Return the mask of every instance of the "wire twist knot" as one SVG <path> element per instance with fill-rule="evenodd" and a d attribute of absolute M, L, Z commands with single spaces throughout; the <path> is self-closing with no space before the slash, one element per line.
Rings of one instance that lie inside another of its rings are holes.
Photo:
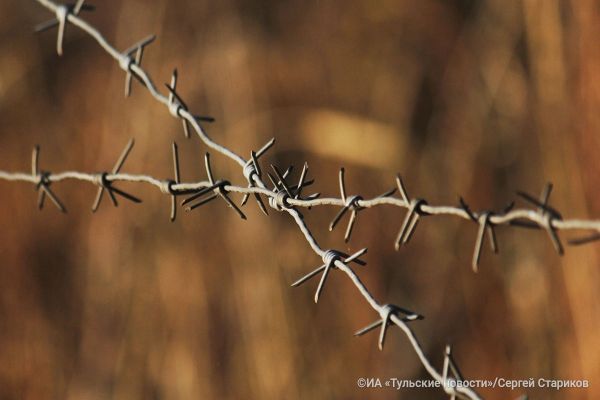
<path fill-rule="evenodd" d="M 291 208 L 292 207 L 289 203 L 288 200 L 290 197 L 288 193 L 284 190 L 281 190 L 277 191 L 275 196 L 269 198 L 269 205 L 273 208 L 278 211 L 282 211 L 282 210 Z"/>
<path fill-rule="evenodd" d="M 355 210 L 360 210 L 364 208 L 365 207 L 360 206 L 359 202 L 365 199 L 362 196 L 358 195 L 354 195 L 346 198 L 345 208 L 346 207 L 351 208 Z"/>
<path fill-rule="evenodd" d="M 423 319 L 421 315 L 405 309 L 393 304 L 383 304 L 378 311 L 381 318 L 356 332 L 354 336 L 360 336 L 377 328 L 380 327 L 380 332 L 378 344 L 379 350 L 383 350 L 388 326 L 390 325 L 392 315 L 397 316 L 401 321 L 406 322 Z M 400 317 L 401 313 L 405 316 Z"/>
<path fill-rule="evenodd" d="M 173 101 L 168 104 L 168 108 L 169 112 L 173 117 L 177 118 L 181 118 L 180 111 L 182 109 L 182 105 L 176 101 Z"/>
<path fill-rule="evenodd" d="M 57 20 L 58 20 L 59 24 L 63 25 L 66 21 L 67 16 L 69 12 L 69 7 L 65 5 L 60 5 L 56 7 L 55 15 Z"/>
<path fill-rule="evenodd" d="M 92 206 L 92 211 L 96 212 L 103 197 L 105 191 L 107 192 L 114 206 L 117 207 L 118 203 L 116 195 L 135 203 L 141 203 L 140 199 L 120 189 L 113 186 L 113 182 L 108 179 L 109 172 L 104 172 L 95 176 L 94 183 L 99 186 L 94 202 Z M 114 166 L 111 172 L 113 174 L 118 174 L 131 151 L 134 145 L 134 141 L 132 138 L 126 146 Z"/>
<path fill-rule="evenodd" d="M 363 266 L 367 264 L 359 258 L 367 252 L 367 247 L 360 250 L 349 256 L 336 250 L 326 250 L 322 255 L 323 264 L 316 269 L 307 274 L 292 284 L 293 288 L 299 286 L 313 277 L 321 273 L 322 273 L 321 279 L 316 290 L 314 298 L 315 303 L 318 302 L 329 273 L 333 269 L 338 269 L 335 265 L 335 261 L 341 261 L 346 264 L 352 262 Z"/>
<path fill-rule="evenodd" d="M 162 194 L 169 195 L 173 195 L 173 196 L 177 194 L 177 191 L 173 189 L 173 184 L 174 186 L 177 182 L 174 180 L 165 180 L 167 181 L 162 181 L 159 187 L 160 190 Z"/>
<path fill-rule="evenodd" d="M 215 183 L 216 189 L 218 191 L 221 193 L 226 194 L 230 192 L 224 187 L 231 185 L 231 182 L 227 180 L 220 180 Z"/>
<path fill-rule="evenodd" d="M 351 211 L 350 217 L 348 223 L 344 237 L 346 244 L 349 240 L 359 211 L 365 208 L 359 204 L 363 197 L 359 195 L 346 196 L 345 173 L 345 169 L 341 168 L 339 172 L 339 179 L 340 197 L 344 204 L 344 205 L 338 212 L 329 225 L 329 230 L 332 231 L 336 226 L 344 215 L 349 211 Z M 394 193 L 396 189 L 393 189 L 378 196 L 380 198 L 386 197 Z"/>
<path fill-rule="evenodd" d="M 43 185 L 48 186 L 51 182 L 49 176 L 50 178 L 50 172 L 44 171 L 40 171 L 36 176 L 37 180 L 36 185 L 37 189 Z"/>
<path fill-rule="evenodd" d="M 329 266 L 332 268 L 337 268 L 335 265 L 335 261 L 341 260 L 343 256 L 343 254 L 336 250 L 328 249 L 330 250 L 326 250 L 322 256 L 322 259 L 325 265 Z"/>
<path fill-rule="evenodd" d="M 55 18 L 37 25 L 35 29 L 37 33 L 43 32 L 58 26 L 58 31 L 56 45 L 56 49 L 59 56 L 63 54 L 63 44 L 66 26 L 69 14 L 76 16 L 78 16 L 81 11 L 92 11 L 96 8 L 92 6 L 84 4 L 85 0 L 77 0 L 77 2 L 75 3 L 59 5 L 55 5 Z"/>
<path fill-rule="evenodd" d="M 96 185 L 102 187 L 106 189 L 110 187 L 111 183 L 111 181 L 107 178 L 109 173 L 107 172 L 102 172 L 95 177 L 94 182 Z"/>
<path fill-rule="evenodd" d="M 50 188 L 51 183 L 52 183 L 50 178 L 51 174 L 50 172 L 42 171 L 39 168 L 39 156 L 40 148 L 36 145 L 33 150 L 32 157 L 31 175 L 36 178 L 36 189 L 38 192 L 38 208 L 42 210 L 46 196 L 50 198 L 50 199 L 58 209 L 64 213 L 66 213 L 66 208 Z"/>
<path fill-rule="evenodd" d="M 539 200 L 528 194 L 522 191 L 517 192 L 518 195 L 528 202 L 536 206 L 538 215 L 542 218 L 542 223 L 540 224 L 547 232 L 558 254 L 563 256 L 564 252 L 564 249 L 561 242 L 553 222 L 555 220 L 561 220 L 562 218 L 561 214 L 555 209 L 549 205 L 549 198 L 553 188 L 552 183 L 547 183 L 544 188 L 540 196 Z M 513 221 L 513 224 L 529 227 L 536 227 L 535 224 L 532 226 L 528 224 L 523 224 L 518 221 Z"/>
<path fill-rule="evenodd" d="M 414 212 L 420 216 L 423 216 L 428 215 L 423 209 L 422 207 L 427 205 L 428 204 L 426 200 L 420 198 L 416 198 L 412 200 L 410 205 L 414 210 Z"/>
<path fill-rule="evenodd" d="M 252 183 L 254 176 L 258 176 L 258 173 L 254 164 L 254 161 L 251 159 L 244 165 L 243 170 L 243 174 L 246 179 L 247 179 L 249 183 Z"/>
<path fill-rule="evenodd" d="M 118 63 L 120 68 L 126 72 L 130 71 L 131 64 L 133 63 L 133 60 L 129 55 L 125 54 L 121 54 L 118 58 Z"/>
<path fill-rule="evenodd" d="M 186 211 L 190 211 L 211 201 L 218 197 L 222 198 L 242 219 L 246 219 L 245 215 L 237 205 L 229 198 L 228 193 L 229 191 L 224 187 L 232 185 L 228 180 L 215 180 L 210 162 L 210 155 L 207 151 L 205 155 L 205 166 L 210 185 L 199 190 L 191 196 L 186 199 L 181 204 L 185 205 L 200 198 L 200 201 L 186 207 Z M 213 193 L 207 196 L 205 196 L 211 192 Z"/>

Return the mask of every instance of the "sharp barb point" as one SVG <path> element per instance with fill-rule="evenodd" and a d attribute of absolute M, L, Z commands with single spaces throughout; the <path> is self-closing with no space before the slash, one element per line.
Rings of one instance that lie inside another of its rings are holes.
<path fill-rule="evenodd" d="M 569 240 L 568 244 L 575 246 L 577 246 L 593 242 L 600 240 L 600 233 L 596 232 L 588 236 L 583 237 Z"/>
<path fill-rule="evenodd" d="M 407 191 L 403 182 L 400 174 L 398 174 L 396 178 L 398 188 L 401 195 L 406 205 L 410 205 L 410 199 Z"/>
<path fill-rule="evenodd" d="M 376 321 L 359 330 L 354 333 L 354 336 L 361 336 L 379 327 L 382 323 L 381 319 Z"/>
<path fill-rule="evenodd" d="M 326 265 L 323 265 L 318 268 L 312 271 L 291 284 L 292 287 L 297 287 L 301 285 L 312 278 L 313 277 L 317 275 L 326 268 Z"/>

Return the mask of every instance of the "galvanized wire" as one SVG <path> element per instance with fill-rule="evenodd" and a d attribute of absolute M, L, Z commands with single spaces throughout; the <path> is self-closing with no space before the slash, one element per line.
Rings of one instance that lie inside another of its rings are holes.
<path fill-rule="evenodd" d="M 34 150 L 35 167 L 30 174 L 0 171 L 0 180 L 28 182 L 37 185 L 41 196 L 46 193 L 58 207 L 60 203 L 50 188 L 50 184 L 68 180 L 76 180 L 88 182 L 99 187 L 99 193 L 106 189 L 116 205 L 115 193 L 130 199 L 128 194 L 112 186 L 116 182 L 142 183 L 151 185 L 173 198 L 172 220 L 174 218 L 175 196 L 188 194 L 199 197 L 202 204 L 220 196 L 244 218 L 244 214 L 226 195 L 230 192 L 254 196 L 262 209 L 267 212 L 259 196 L 266 196 L 272 209 L 290 214 L 311 247 L 323 262 L 321 266 L 299 280 L 297 285 L 321 273 L 321 279 L 315 297 L 317 301 L 330 271 L 336 269 L 347 276 L 380 318 L 356 334 L 360 335 L 376 328 L 380 329 L 379 347 L 383 347 L 386 331 L 390 324 L 399 327 L 407 337 L 420 361 L 429 374 L 442 385 L 445 392 L 453 398 L 480 399 L 473 389 L 455 384 L 462 379 L 455 364 L 449 346 L 444 354 L 444 368 L 439 372 L 427 358 L 408 322 L 420 319 L 420 315 L 390 304 L 382 304 L 377 301 L 350 266 L 351 262 L 362 263 L 359 258 L 366 250 L 350 255 L 321 247 L 306 224 L 299 209 L 326 205 L 340 207 L 340 211 L 330 226 L 332 230 L 347 211 L 351 213 L 346 235 L 347 240 L 360 210 L 382 205 L 389 205 L 408 209 L 396 242 L 397 249 L 409 241 L 421 217 L 437 215 L 454 216 L 477 223 L 478 231 L 473 260 L 473 268 L 477 270 L 482 243 L 487 232 L 493 249 L 497 251 L 493 227 L 501 225 L 513 225 L 546 230 L 560 254 L 563 250 L 557 231 L 564 230 L 589 230 L 594 234 L 569 242 L 574 245 L 586 243 L 600 238 L 600 220 L 565 219 L 547 203 L 552 186 L 547 186 L 539 201 L 523 192 L 519 195 L 534 205 L 534 209 L 515 209 L 511 206 L 500 212 L 483 211 L 473 213 L 462 199 L 458 206 L 435 206 L 420 198 L 410 198 L 400 176 L 396 179 L 401 198 L 393 197 L 393 190 L 371 199 L 358 195 L 347 195 L 342 169 L 340 173 L 340 197 L 301 196 L 301 190 L 310 184 L 305 182 L 306 166 L 303 170 L 299 183 L 294 186 L 286 181 L 286 175 L 274 168 L 276 177 L 268 174 L 274 189 L 267 188 L 258 158 L 273 145 L 271 141 L 247 160 L 210 138 L 199 122 L 208 119 L 191 113 L 176 91 L 177 72 L 173 72 L 166 96 L 158 90 L 151 77 L 141 65 L 143 49 L 154 40 L 154 36 L 144 39 L 122 52 L 109 43 L 97 29 L 79 17 L 84 1 L 80 0 L 74 5 L 61 5 L 49 0 L 34 0 L 55 14 L 55 20 L 43 25 L 42 29 L 58 26 L 57 52 L 62 55 L 65 26 L 67 22 L 87 33 L 116 61 L 126 74 L 126 94 L 130 94 L 132 77 L 136 78 L 158 102 L 164 105 L 172 116 L 182 121 L 187 136 L 190 127 L 209 148 L 238 164 L 249 186 L 241 186 L 213 179 L 207 154 L 206 158 L 208 181 L 180 182 L 176 149 L 174 145 L 175 179 L 158 179 L 151 176 L 120 173 L 119 169 L 130 149 L 126 151 L 112 172 L 86 173 L 71 171 L 58 173 L 40 172 L 37 167 L 37 154 Z"/>

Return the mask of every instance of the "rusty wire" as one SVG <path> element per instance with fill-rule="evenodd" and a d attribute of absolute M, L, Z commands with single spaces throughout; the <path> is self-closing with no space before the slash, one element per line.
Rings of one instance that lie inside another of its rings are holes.
<path fill-rule="evenodd" d="M 266 173 L 273 186 L 270 190 L 264 182 L 264 174 L 258 160 L 273 144 L 273 139 L 257 151 L 252 151 L 248 160 L 212 140 L 199 122 L 214 122 L 211 117 L 194 115 L 177 92 L 177 69 L 173 73 L 165 95 L 159 92 L 151 77 L 141 66 L 143 50 L 155 40 L 155 36 L 149 36 L 122 52 L 113 47 L 98 30 L 79 17 L 80 11 L 90 11 L 94 8 L 84 4 L 84 0 L 78 0 L 76 4 L 61 5 L 49 0 L 34 0 L 55 14 L 54 19 L 37 27 L 38 32 L 58 26 L 56 49 L 60 56 L 63 51 L 64 30 L 68 22 L 90 35 L 114 59 L 125 72 L 125 95 L 129 96 L 133 77 L 146 88 L 153 98 L 164 105 L 172 116 L 181 121 L 186 138 L 192 129 L 210 149 L 238 164 L 248 186 L 234 185 L 227 180 L 215 179 L 207 153 L 205 157 L 208 180 L 195 182 L 181 182 L 177 146 L 173 144 L 174 179 L 158 179 L 151 176 L 121 173 L 120 170 L 133 145 L 133 140 L 127 146 L 111 172 L 87 173 L 72 171 L 54 173 L 38 170 L 39 147 L 34 148 L 31 174 L 0 171 L 0 180 L 19 181 L 35 184 L 39 193 L 38 202 L 42 207 L 44 197 L 48 196 L 61 211 L 66 212 L 66 208 L 50 188 L 51 184 L 67 180 L 86 181 L 98 187 L 98 193 L 92 209 L 98 208 L 104 191 L 108 193 L 114 205 L 118 205 L 115 194 L 135 202 L 141 202 L 138 198 L 113 186 L 117 182 L 145 183 L 157 187 L 161 192 L 171 197 L 171 220 L 175 220 L 177 196 L 190 195 L 183 203 L 188 211 L 219 197 L 241 217 L 245 219 L 245 213 L 229 198 L 228 193 L 240 193 L 244 195 L 242 207 L 252 195 L 262 211 L 269 213 L 260 196 L 267 197 L 270 208 L 290 214 L 313 250 L 322 260 L 322 265 L 292 284 L 297 287 L 320 273 L 321 277 L 315 296 L 315 303 L 319 299 L 328 276 L 335 269 L 348 276 L 360 293 L 379 316 L 378 320 L 356 332 L 358 336 L 380 327 L 379 348 L 383 349 L 387 329 L 392 324 L 401 329 L 408 339 L 421 363 L 430 375 L 442 385 L 444 391 L 452 398 L 480 399 L 479 395 L 470 388 L 455 384 L 463 379 L 455 363 L 449 346 L 445 349 L 443 369 L 439 372 L 427 358 L 417 338 L 407 323 L 421 319 L 421 315 L 392 304 L 379 304 L 348 263 L 365 264 L 358 258 L 368 251 L 363 249 L 351 255 L 332 249 L 322 249 L 306 224 L 299 209 L 327 205 L 341 208 L 329 226 L 332 231 L 346 212 L 350 215 L 344 239 L 348 241 L 360 210 L 381 205 L 389 205 L 408 209 L 395 243 L 396 249 L 406 245 L 411 238 L 421 218 L 438 215 L 454 216 L 476 223 L 478 227 L 472 263 L 473 269 L 477 271 L 484 238 L 487 233 L 493 252 L 499 251 L 494 228 L 501 225 L 516 226 L 546 230 L 559 255 L 565 251 L 557 232 L 563 230 L 589 230 L 592 234 L 569 241 L 570 245 L 579 245 L 600 239 L 600 220 L 563 219 L 560 213 L 548 204 L 552 186 L 548 183 L 539 200 L 524 192 L 518 192 L 519 196 L 534 205 L 535 209 L 514 209 L 514 203 L 500 211 L 472 211 L 462 198 L 457 206 L 435 206 L 420 198 L 411 198 L 400 176 L 395 180 L 401 197 L 393 197 L 394 189 L 369 200 L 358 194 L 349 195 L 345 187 L 344 170 L 340 171 L 340 197 L 320 197 L 318 193 L 303 197 L 300 192 L 313 182 L 306 180 L 308 165 L 304 165 L 298 183 L 294 185 L 287 182 L 291 168 L 283 172 L 273 165 L 274 174 Z"/>

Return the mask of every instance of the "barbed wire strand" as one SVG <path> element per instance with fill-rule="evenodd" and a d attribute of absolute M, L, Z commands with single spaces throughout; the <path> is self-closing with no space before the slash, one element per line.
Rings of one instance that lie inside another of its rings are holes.
<path fill-rule="evenodd" d="M 180 182 L 176 144 L 173 145 L 175 180 L 161 180 L 151 176 L 120 173 L 116 164 L 113 173 L 85 173 L 74 171 L 55 173 L 34 171 L 30 174 L 0 171 L 0 179 L 33 183 L 56 202 L 57 198 L 48 188 L 51 183 L 69 180 L 86 181 L 99 187 L 99 193 L 105 189 L 113 198 L 112 191 L 127 198 L 121 190 L 116 191 L 112 183 L 127 182 L 151 184 L 172 198 L 171 220 L 175 219 L 175 196 L 190 193 L 194 199 L 213 192 L 199 202 L 203 204 L 220 195 L 241 216 L 245 216 L 227 196 L 228 192 L 245 194 L 243 204 L 252 194 L 266 214 L 260 195 L 267 197 L 271 208 L 289 213 L 315 253 L 322 258 L 324 264 L 295 283 L 299 285 L 322 272 L 322 276 L 314 298 L 317 302 L 330 270 L 336 269 L 345 273 L 368 303 L 381 318 L 355 334 L 361 335 L 380 326 L 379 349 L 383 348 L 387 327 L 392 323 L 403 331 L 423 366 L 451 398 L 480 399 L 473 389 L 455 384 L 462 378 L 451 355 L 450 347 L 445 348 L 443 372 L 438 372 L 427 358 L 419 341 L 407 323 L 423 317 L 392 304 L 379 304 L 348 263 L 364 263 L 357 258 L 367 251 L 364 249 L 350 256 L 335 250 L 322 250 L 296 207 L 335 206 L 342 208 L 330 226 L 332 230 L 345 212 L 352 211 L 345 236 L 348 241 L 359 210 L 382 205 L 389 205 L 408 209 L 396 243 L 397 249 L 409 241 L 421 217 L 436 215 L 452 216 L 475 222 L 479 225 L 472 266 L 476 271 L 483 238 L 487 231 L 493 250 L 498 251 L 493 227 L 501 225 L 511 225 L 546 230 L 561 255 L 562 247 L 556 231 L 573 229 L 594 231 L 592 235 L 569 241 L 574 246 L 600 239 L 600 220 L 564 219 L 547 204 L 551 189 L 547 186 L 540 201 L 523 192 L 518 192 L 525 200 L 537 206 L 536 210 L 508 208 L 501 212 L 472 212 L 462 198 L 460 206 L 432 206 L 423 199 L 409 197 L 402 179 L 398 176 L 397 185 L 402 198 L 392 197 L 393 190 L 371 199 L 366 199 L 359 195 L 347 196 L 342 170 L 340 174 L 340 198 L 323 198 L 315 194 L 304 198 L 300 197 L 301 190 L 312 182 L 304 182 L 307 168 L 305 164 L 298 184 L 292 187 L 285 181 L 289 170 L 282 174 L 276 170 L 276 178 L 268 174 L 275 188 L 269 190 L 263 180 L 258 158 L 273 145 L 273 139 L 257 152 L 252 151 L 250 159 L 246 160 L 229 149 L 212 140 L 199 122 L 212 122 L 212 118 L 193 115 L 177 92 L 177 70 L 173 72 L 167 96 L 160 93 L 149 74 L 141 66 L 142 55 L 145 47 L 154 41 L 155 36 L 149 36 L 122 52 L 113 47 L 97 29 L 79 17 L 79 11 L 94 9 L 80 0 L 74 5 L 61 5 L 49 0 L 34 0 L 55 14 L 56 19 L 43 24 L 43 30 L 58 26 L 57 51 L 61 56 L 66 22 L 71 23 L 92 37 L 119 65 L 126 73 L 125 94 L 130 95 L 132 77 L 139 81 L 157 101 L 167 107 L 171 115 L 181 120 L 187 138 L 190 127 L 209 148 L 237 163 L 249 184 L 245 188 L 223 180 L 217 181 L 212 177 L 207 153 L 206 161 L 209 180 L 194 182 Z"/>

